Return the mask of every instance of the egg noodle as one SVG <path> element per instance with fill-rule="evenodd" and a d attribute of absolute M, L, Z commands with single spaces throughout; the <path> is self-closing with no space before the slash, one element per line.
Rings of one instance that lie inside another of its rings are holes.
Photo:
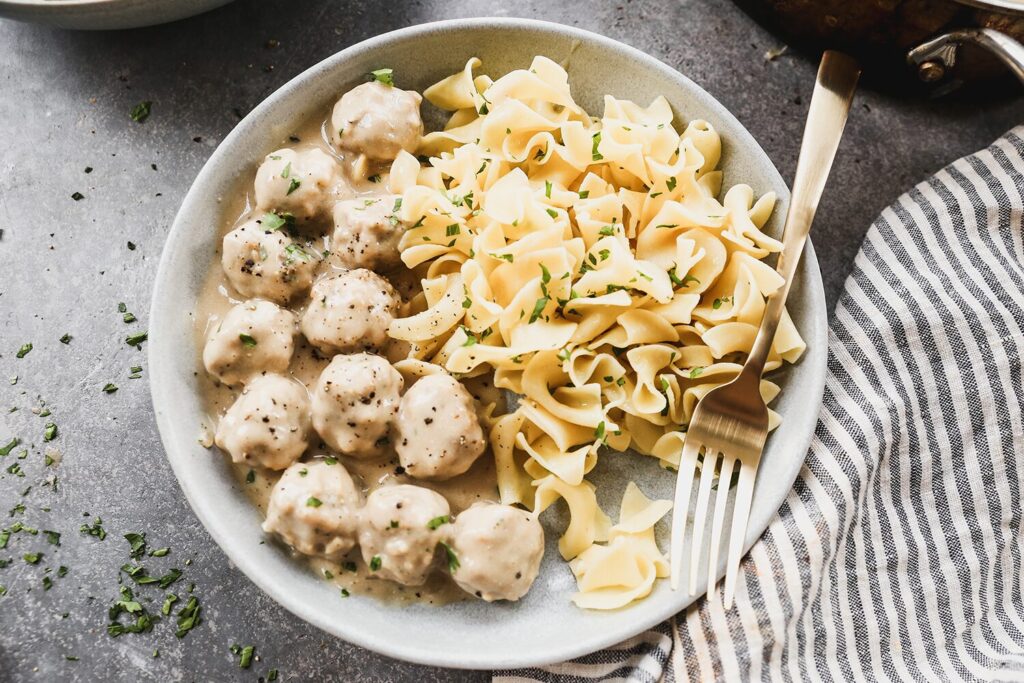
<path fill-rule="evenodd" d="M 605 95 L 603 118 L 591 117 L 572 100 L 566 71 L 548 58 L 536 57 L 528 70 L 516 70 L 494 81 L 475 72 L 481 60 L 471 58 L 464 69 L 425 90 L 426 100 L 452 114 L 444 130 L 425 135 L 416 157 L 403 151 L 393 162 L 389 182 L 397 196 L 395 215 L 409 227 L 400 244 L 402 261 L 422 278 L 422 291 L 411 300 L 407 316 L 391 322 L 389 335 L 410 345 L 405 367 L 433 363 L 463 379 L 493 372 L 495 385 L 521 396 L 517 409 L 505 415 L 487 414 L 501 502 L 526 506 L 538 515 L 561 497 L 572 515 L 558 546 L 578 580 L 577 605 L 610 610 L 647 595 L 669 568 L 654 539 L 654 524 L 672 507 L 669 501 L 650 501 L 630 483 L 615 526 L 597 505 L 594 485 L 587 480 L 602 447 L 656 457 L 665 467 L 676 467 L 688 424 L 697 401 L 711 389 L 735 377 L 754 339 L 768 296 L 784 282 L 765 258 L 782 247 L 762 230 L 775 205 L 774 193 L 756 198 L 749 185 L 734 185 L 722 197 L 721 139 L 710 123 L 696 119 L 677 132 L 668 100 L 659 96 L 647 107 Z M 788 314 L 783 316 L 766 370 L 797 361 L 806 347 Z M 780 392 L 776 383 L 763 379 L 761 393 L 769 402 Z M 771 428 L 779 423 L 778 414 L 770 412 Z"/>

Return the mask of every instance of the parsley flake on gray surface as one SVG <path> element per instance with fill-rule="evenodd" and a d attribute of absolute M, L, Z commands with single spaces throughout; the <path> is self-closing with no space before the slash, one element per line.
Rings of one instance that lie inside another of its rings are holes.
<path fill-rule="evenodd" d="M 77 202 L 85 198 L 85 195 L 80 192 L 76 191 L 71 196 L 72 199 Z"/>
<path fill-rule="evenodd" d="M 137 348 L 141 348 L 141 344 L 148 339 L 148 332 L 145 331 L 128 336 L 125 340 L 126 344 Z"/>
<path fill-rule="evenodd" d="M 70 343 L 70 342 L 73 338 L 70 334 L 66 333 L 58 340 L 62 343 L 66 345 Z"/>
<path fill-rule="evenodd" d="M 56 438 L 58 434 L 58 428 L 56 424 L 51 422 L 46 424 L 44 428 L 44 441 L 49 442 Z"/>
<path fill-rule="evenodd" d="M 118 391 L 118 387 L 112 383 L 108 383 L 103 387 L 102 391 L 109 394 Z"/>
<path fill-rule="evenodd" d="M 24 343 L 15 354 L 18 359 L 24 358 L 28 353 L 32 351 L 33 347 L 33 343 Z"/>
<path fill-rule="evenodd" d="M 131 110 L 129 115 L 132 121 L 139 123 L 143 122 L 150 116 L 152 101 L 142 101 L 135 105 Z"/>

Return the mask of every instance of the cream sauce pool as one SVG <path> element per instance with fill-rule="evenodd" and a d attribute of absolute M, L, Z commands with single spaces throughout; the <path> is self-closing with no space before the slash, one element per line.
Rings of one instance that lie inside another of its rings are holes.
<path fill-rule="evenodd" d="M 433 482 L 414 479 L 404 474 L 394 453 L 375 461 L 358 460 L 338 454 L 317 439 L 305 453 L 303 461 L 330 455 L 342 462 L 365 494 L 383 485 L 407 483 L 434 489 L 448 500 L 454 515 L 478 501 L 498 499 L 493 457 L 487 452 L 464 474 L 446 481 Z M 340 563 L 292 552 L 296 559 L 307 562 L 311 569 L 350 593 L 369 594 L 390 601 L 439 604 L 471 598 L 442 571 L 433 572 L 425 585 L 412 587 L 370 576 L 356 549 Z M 387 193 L 387 168 L 370 168 L 362 160 L 354 162 L 340 156 L 325 139 L 324 123 L 329 113 L 312 120 L 278 145 L 299 151 L 316 147 L 334 156 L 343 166 L 342 178 L 330 192 L 335 201 L 362 197 L 369 198 Z M 231 286 L 221 267 L 221 246 L 210 257 L 209 273 L 197 303 L 193 320 L 195 342 L 201 351 L 208 337 L 232 306 L 245 300 Z M 200 361 L 197 370 L 207 422 L 200 426 L 202 434 L 212 435 L 220 416 L 232 405 L 240 389 L 227 387 L 208 374 Z M 231 462 L 236 481 L 265 518 L 270 494 L 281 473 Z M 246 220 L 256 217 L 252 196 L 255 167 L 241 176 L 235 192 L 225 201 L 220 236 L 225 235 Z M 323 356 L 297 333 L 295 350 L 287 373 L 311 390 L 330 359 Z M 489 403 L 498 402 L 501 414 L 501 396 L 487 376 L 464 382 L 476 400 L 478 410 Z M 311 240 L 310 250 L 330 251 L 331 222 L 329 217 L 313 230 L 303 227 L 303 237 Z M 419 287 L 414 275 L 401 266 L 397 270 L 383 274 L 407 300 Z M 317 277 L 339 270 L 328 258 L 317 264 Z M 300 319 L 307 300 L 299 299 L 288 308 Z M 388 360 L 395 361 L 401 357 L 398 349 L 393 349 Z M 213 446 L 210 457 L 228 457 Z"/>

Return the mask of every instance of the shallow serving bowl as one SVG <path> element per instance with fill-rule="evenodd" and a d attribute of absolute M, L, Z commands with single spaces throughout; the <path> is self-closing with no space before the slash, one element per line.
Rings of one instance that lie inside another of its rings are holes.
<path fill-rule="evenodd" d="M 149 349 L 154 407 L 167 456 L 193 509 L 230 559 L 261 588 L 289 610 L 314 625 L 348 641 L 397 658 L 434 665 L 469 668 L 499 668 L 554 663 L 617 643 L 675 614 L 692 601 L 683 591 L 674 593 L 663 580 L 646 600 L 613 612 L 584 612 L 570 603 L 576 582 L 557 552 L 557 539 L 565 521 L 558 508 L 542 516 L 548 536 L 542 572 L 530 593 L 519 603 L 463 602 L 440 607 L 419 604 L 401 607 L 354 595 L 342 601 L 335 587 L 292 558 L 277 544 L 261 544 L 260 515 L 234 481 L 226 458 L 197 444 L 197 434 L 204 417 L 196 377 L 200 352 L 195 346 L 191 315 L 218 242 L 223 198 L 233 192 L 240 173 L 250 177 L 258 162 L 298 125 L 326 109 L 342 93 L 362 81 L 366 72 L 383 67 L 393 67 L 398 86 L 419 90 L 460 69 L 473 54 L 483 59 L 482 71 L 495 77 L 515 68 L 526 68 L 537 53 L 565 64 L 576 100 L 593 113 L 600 113 L 604 93 L 648 103 L 657 93 L 668 97 L 680 122 L 698 118 L 709 120 L 723 136 L 725 185 L 746 182 L 758 192 L 775 191 L 780 198 L 771 229 L 778 235 L 788 199 L 787 186 L 758 144 L 725 108 L 693 82 L 650 56 L 604 37 L 565 26 L 529 20 L 479 19 L 426 24 L 382 35 L 342 51 L 294 78 L 249 114 L 221 144 L 200 173 L 182 205 L 162 255 L 152 302 Z M 814 251 L 808 243 L 799 278 L 790 297 L 790 311 L 810 346 L 804 358 L 782 376 L 783 392 L 774 407 L 785 417 L 782 425 L 770 438 L 755 493 L 746 546 L 759 537 L 791 488 L 811 438 L 822 394 L 827 341 L 825 301 Z M 670 499 L 675 477 L 652 458 L 606 454 L 591 477 L 598 484 L 599 502 L 614 518 L 627 480 L 634 479 L 647 494 Z M 668 530 L 659 529 L 664 550 Z"/>
<path fill-rule="evenodd" d="M 0 0 L 0 17 L 50 25 L 62 28 L 95 30 L 132 28 L 162 24 L 195 15 L 226 4 L 232 0 Z"/>

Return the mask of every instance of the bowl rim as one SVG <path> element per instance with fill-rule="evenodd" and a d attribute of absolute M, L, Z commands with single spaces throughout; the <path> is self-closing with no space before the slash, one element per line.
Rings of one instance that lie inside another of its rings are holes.
<path fill-rule="evenodd" d="M 344 628 L 344 620 L 323 619 L 293 592 L 283 591 L 242 548 L 239 541 L 216 521 L 216 501 L 201 500 L 189 490 L 185 447 L 195 444 L 172 424 L 159 389 L 171 382 L 174 350 L 160 330 L 175 325 L 174 318 L 162 312 L 160 303 L 174 284 L 167 245 L 181 239 L 186 229 L 187 216 L 197 210 L 220 161 L 218 153 L 244 136 L 245 122 L 287 97 L 298 84 L 321 77 L 344 62 L 398 40 L 454 29 L 532 29 L 558 33 L 636 58 L 641 65 L 706 96 L 703 106 L 736 129 L 740 139 L 734 141 L 765 166 L 778 192 L 779 206 L 788 207 L 788 187 L 772 161 L 745 127 L 719 101 L 679 71 L 643 51 L 597 33 L 559 23 L 533 19 L 480 17 L 427 22 L 376 35 L 350 46 L 305 69 L 265 98 L 223 139 L 197 175 L 184 198 L 163 246 L 152 293 L 149 327 L 152 332 L 148 350 L 151 379 L 150 390 L 159 434 L 166 456 L 192 510 L 228 559 L 268 596 L 295 616 L 342 640 L 389 657 L 423 665 L 465 669 L 508 669 L 549 665 L 579 657 L 619 643 L 672 617 L 679 611 L 673 602 L 652 610 L 627 625 L 582 642 L 570 641 L 542 652 L 507 652 L 500 660 L 463 649 L 457 661 L 439 651 L 400 642 L 354 628 Z M 822 279 L 811 241 L 807 241 L 800 272 L 809 310 L 802 333 L 815 344 L 800 362 L 811 365 L 807 405 L 819 406 L 823 395 L 827 350 L 827 313 Z M 804 457 L 783 460 L 786 466 L 773 472 L 773 480 L 787 484 L 782 495 L 769 507 L 751 509 L 744 553 L 761 537 L 791 490 Z M 806 453 L 817 421 L 817 410 L 787 416 Z"/>

